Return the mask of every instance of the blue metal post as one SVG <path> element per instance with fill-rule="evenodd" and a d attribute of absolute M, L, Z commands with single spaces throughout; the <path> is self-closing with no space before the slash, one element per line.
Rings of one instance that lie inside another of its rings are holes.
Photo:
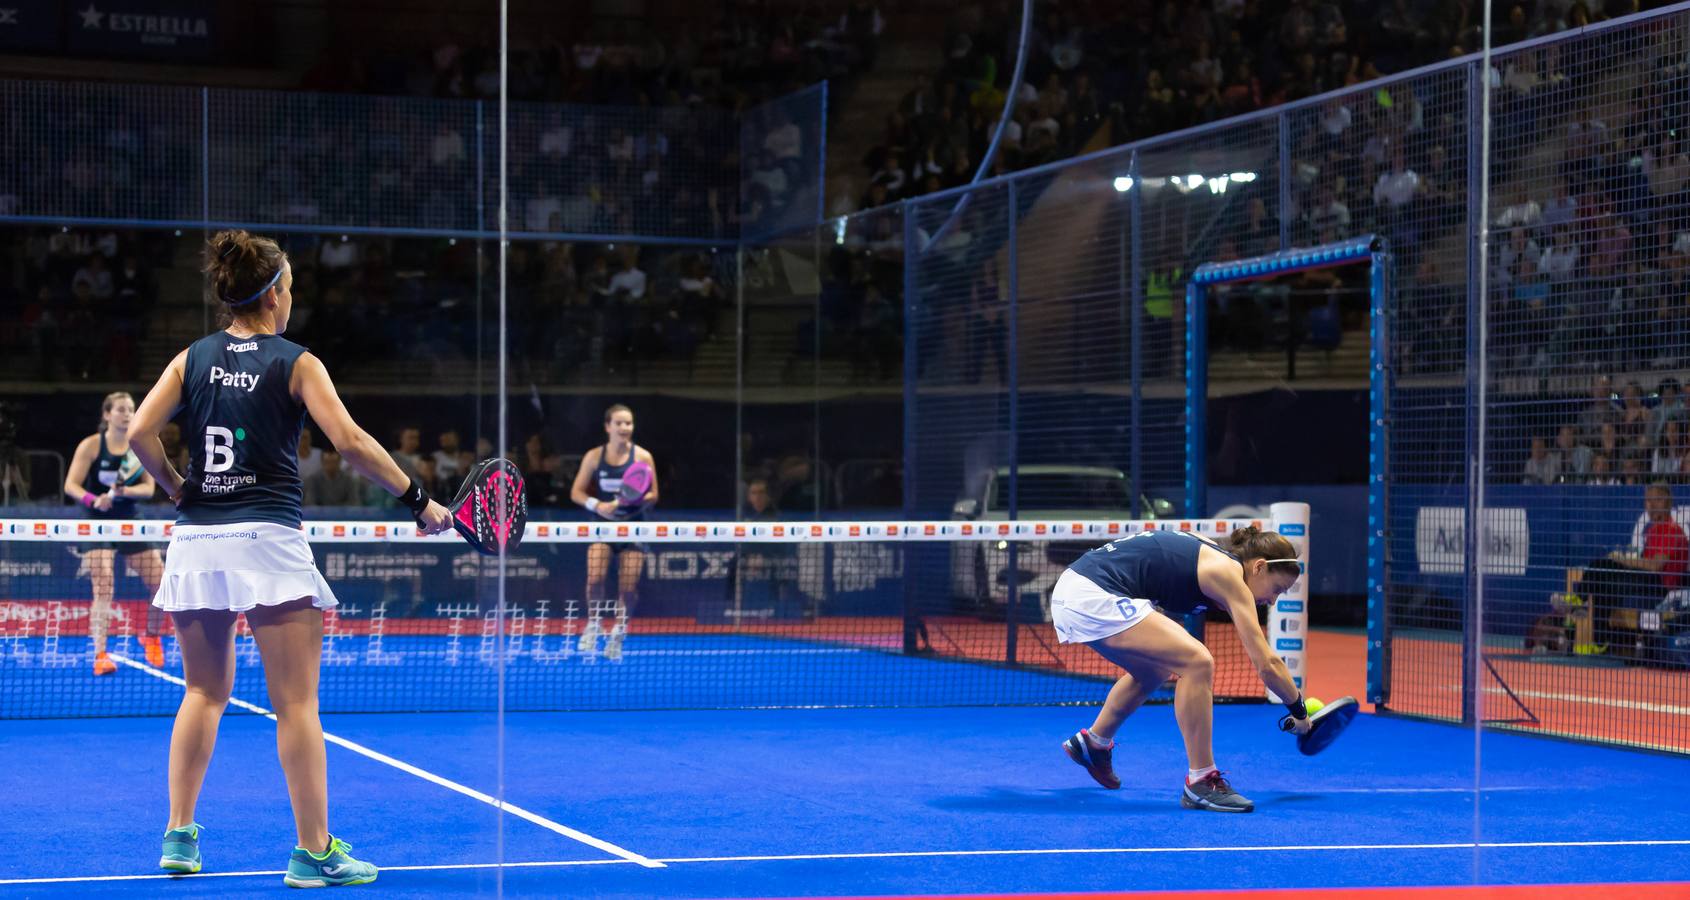
<path fill-rule="evenodd" d="M 1186 382 L 1185 411 L 1185 515 L 1194 517 L 1206 515 L 1206 397 L 1207 393 L 1206 294 L 1204 287 L 1193 278 L 1186 290 L 1185 378 Z"/>
<path fill-rule="evenodd" d="M 1372 256 L 1370 271 L 1369 455 L 1367 562 L 1367 643 L 1366 690 L 1369 703 L 1384 704 L 1388 698 L 1387 679 L 1389 652 L 1385 603 L 1388 463 L 1387 424 L 1389 419 L 1390 373 L 1388 367 L 1389 315 L 1395 304 L 1390 299 L 1390 253 L 1377 253 Z"/>
<path fill-rule="evenodd" d="M 916 264 L 919 258 L 917 245 L 916 206 L 905 201 L 900 207 L 904 219 L 902 237 L 904 257 L 903 282 L 904 338 L 903 367 L 903 514 L 906 521 L 916 519 L 917 477 L 917 450 L 915 439 L 917 420 L 917 344 L 918 332 Z M 906 568 L 903 580 L 904 652 L 912 655 L 918 651 L 917 628 L 911 626 L 919 615 L 919 598 L 915 580 Z"/>
<path fill-rule="evenodd" d="M 1018 201 L 1017 180 L 1011 179 L 1006 183 L 1007 249 L 1007 371 L 1005 379 L 1008 398 L 1008 446 L 1009 470 L 1008 515 L 1010 520 L 1016 520 L 1019 514 L 1018 493 L 1019 482 L 1018 459 L 1019 444 L 1018 313 Z M 1011 540 L 1008 549 L 1008 576 L 1006 614 L 1006 663 L 1013 664 L 1017 661 L 1018 628 L 1017 614 L 1021 599 L 1021 586 L 1018 576 L 1018 542 Z"/>
<path fill-rule="evenodd" d="M 903 277 L 904 340 L 903 365 L 903 511 L 905 520 L 917 519 L 917 450 L 915 439 L 918 412 L 917 405 L 919 320 L 917 305 L 916 268 L 919 258 L 916 223 L 916 207 L 906 202 L 902 205 L 904 266 Z"/>
<path fill-rule="evenodd" d="M 1133 183 L 1128 192 L 1128 227 L 1126 253 L 1123 269 L 1130 271 L 1129 325 L 1128 329 L 1130 385 L 1129 431 L 1130 449 L 1129 469 L 1134 508 L 1138 503 L 1138 498 L 1144 496 L 1142 420 L 1142 363 L 1143 351 L 1144 281 L 1141 232 L 1142 196 L 1138 153 L 1135 149 L 1129 160 L 1129 176 Z"/>

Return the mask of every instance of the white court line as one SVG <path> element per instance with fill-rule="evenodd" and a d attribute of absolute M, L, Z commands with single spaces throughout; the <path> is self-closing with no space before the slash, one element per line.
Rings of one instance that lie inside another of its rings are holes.
<path fill-rule="evenodd" d="M 1518 696 L 1537 699 L 1590 704 L 1610 708 L 1621 709 L 1686 716 L 1690 716 L 1690 707 L 1668 704 L 1566 693 L 1540 691 L 1527 689 L 1513 691 Z M 1505 696 L 1507 692 L 1500 688 L 1485 688 L 1487 694 Z M 1460 690 L 1460 686 L 1455 686 L 1453 690 Z"/>
<path fill-rule="evenodd" d="M 505 802 L 467 786 L 419 768 L 345 738 L 324 731 L 325 741 L 478 801 L 482 802 L 555 833 L 648 868 L 661 868 L 662 864 L 611 843 L 566 826 L 510 803 Z M 110 658 L 160 679 L 185 687 L 186 683 L 183 679 L 116 653 L 110 653 Z M 231 698 L 230 703 L 274 721 L 277 717 L 271 711 L 243 700 Z"/>
<path fill-rule="evenodd" d="M 1690 846 L 1690 839 L 1654 839 L 1644 840 L 1512 842 L 1471 842 L 1392 844 L 1231 846 L 1227 847 L 1076 848 L 1007 850 L 959 850 L 666 858 L 651 861 L 663 864 L 681 864 L 954 857 L 1061 855 L 1325 852 L 1347 851 L 1512 849 L 1517 848 L 1566 848 L 1644 846 Z M 285 873 L 278 871 L 203 873 L 187 876 L 161 874 L 0 879 L 0 885 L 70 883 L 165 879 L 278 876 Z M 381 866 L 385 872 L 464 869 L 576 867 L 594 865 L 623 865 L 634 861 L 625 859 L 604 859 L 445 865 Z"/>
<path fill-rule="evenodd" d="M 267 871 L 203 872 L 191 875 L 158 874 L 0 879 L 0 885 L 87 883 L 156 880 L 176 880 L 210 878 L 270 877 L 285 876 L 286 870 Z M 531 862 L 484 863 L 378 866 L 379 872 L 451 870 L 475 870 L 505 868 L 542 868 L 630 864 L 633 860 L 621 859 L 598 859 Z"/>

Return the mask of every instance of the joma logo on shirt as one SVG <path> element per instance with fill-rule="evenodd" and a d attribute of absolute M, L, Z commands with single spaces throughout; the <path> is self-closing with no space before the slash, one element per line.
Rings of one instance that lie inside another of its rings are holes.
<path fill-rule="evenodd" d="M 214 385 L 243 388 L 248 392 L 252 392 L 262 376 L 242 371 L 229 371 L 217 366 L 213 366 L 210 371 L 210 383 Z"/>
<path fill-rule="evenodd" d="M 250 341 L 242 343 L 229 343 L 226 347 L 226 351 L 239 353 L 242 352 L 253 351 L 258 348 L 258 342 L 254 341 Z"/>

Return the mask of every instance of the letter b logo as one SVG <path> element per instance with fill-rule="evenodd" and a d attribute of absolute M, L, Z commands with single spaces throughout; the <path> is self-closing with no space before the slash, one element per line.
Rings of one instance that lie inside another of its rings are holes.
<path fill-rule="evenodd" d="M 217 426 L 207 426 L 205 434 L 205 472 L 210 473 L 220 473 L 232 468 L 235 460 L 234 447 L 234 435 L 229 429 Z"/>

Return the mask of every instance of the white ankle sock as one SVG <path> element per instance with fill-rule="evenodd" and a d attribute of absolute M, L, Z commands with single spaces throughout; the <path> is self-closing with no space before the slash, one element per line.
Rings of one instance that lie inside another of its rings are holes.
<path fill-rule="evenodd" d="M 1089 744 L 1096 750 L 1110 749 L 1114 744 L 1113 739 L 1105 740 L 1094 734 L 1088 729 L 1083 732 Z"/>
<path fill-rule="evenodd" d="M 1211 773 L 1217 771 L 1217 767 L 1213 766 L 1209 766 L 1201 769 L 1188 769 L 1188 784 L 1194 784 Z"/>

